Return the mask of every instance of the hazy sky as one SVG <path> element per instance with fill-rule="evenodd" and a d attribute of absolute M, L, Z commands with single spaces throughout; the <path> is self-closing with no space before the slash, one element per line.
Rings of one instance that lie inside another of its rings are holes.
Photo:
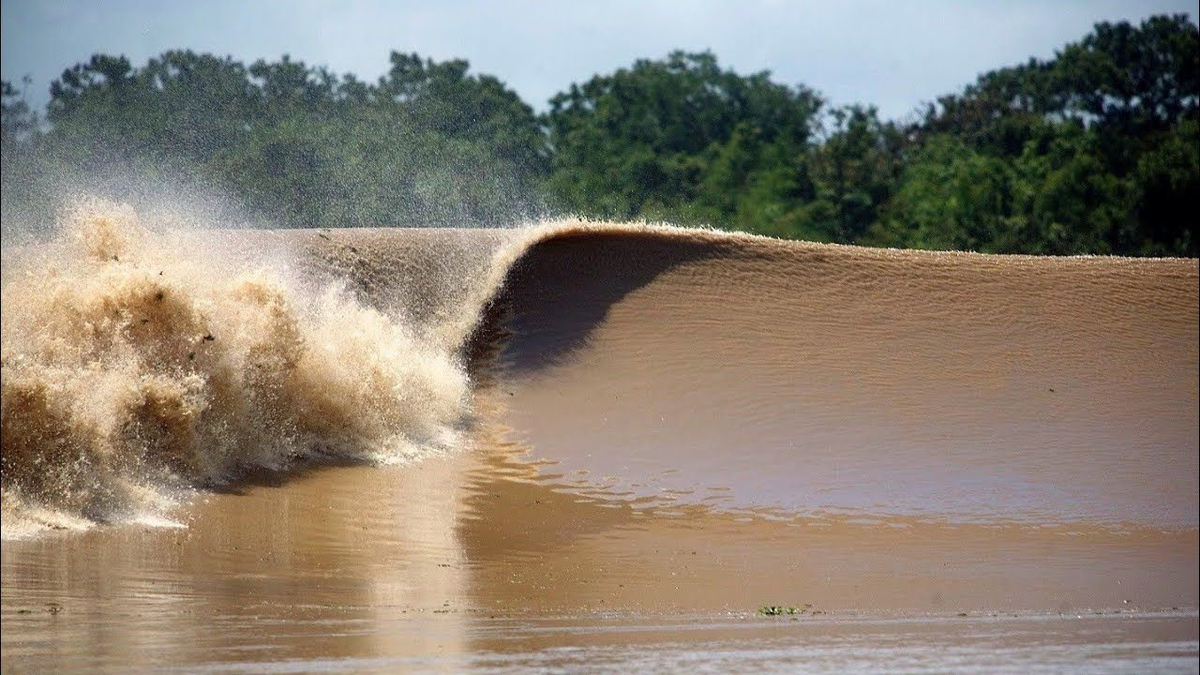
<path fill-rule="evenodd" d="M 875 103 L 888 118 L 905 115 L 922 102 L 956 90 L 986 70 L 1022 62 L 1031 56 L 1049 57 L 1065 43 L 1082 37 L 1097 20 L 1138 20 L 1155 13 L 1186 13 L 1196 20 L 1196 0 L 1127 0 L 829 1 L 739 0 L 730 2 L 673 0 L 586 2 L 579 0 L 498 2 L 437 0 L 320 2 L 312 0 L 3 0 L 1 53 L 3 78 L 15 81 L 31 74 L 30 103 L 45 104 L 48 84 L 67 67 L 97 52 L 126 55 L 137 65 L 172 47 L 232 56 L 245 62 L 289 54 L 294 58 L 373 81 L 386 71 L 389 51 L 415 52 L 436 59 L 467 58 L 475 71 L 496 75 L 540 111 L 550 96 L 597 73 L 607 73 L 643 57 L 659 58 L 673 49 L 712 50 L 724 64 L 744 73 L 771 69 L 776 81 L 807 84 L 837 103 Z"/>

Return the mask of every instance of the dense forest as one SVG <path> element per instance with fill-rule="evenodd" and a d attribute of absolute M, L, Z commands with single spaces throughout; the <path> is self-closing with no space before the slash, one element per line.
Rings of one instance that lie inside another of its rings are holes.
<path fill-rule="evenodd" d="M 39 218 L 53 212 L 66 189 L 103 189 L 118 176 L 136 176 L 138 181 L 193 186 L 228 196 L 256 219 L 273 226 L 308 227 L 506 224 L 533 217 L 570 213 L 603 218 L 664 220 L 821 241 L 918 248 L 1059 254 L 1198 255 L 1194 222 L 1200 206 L 1200 29 L 1185 16 L 1155 16 L 1138 24 L 1103 23 L 1050 58 L 983 73 L 975 82 L 914 112 L 907 121 L 883 120 L 870 105 L 831 106 L 816 90 L 774 81 L 768 72 L 745 75 L 723 68 L 714 54 L 675 52 L 575 84 L 552 98 L 541 116 L 495 76 L 473 73 L 465 60 L 439 62 L 393 51 L 388 73 L 373 84 L 287 58 L 246 64 L 207 54 L 171 50 L 138 67 L 122 56 L 98 55 L 67 70 L 52 84 L 46 111 L 32 110 L 14 82 L 3 83 L 3 200 L 5 220 Z"/>

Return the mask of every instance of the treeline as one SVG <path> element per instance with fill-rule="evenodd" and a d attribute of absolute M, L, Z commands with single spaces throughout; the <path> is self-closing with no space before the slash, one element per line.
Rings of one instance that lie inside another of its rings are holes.
<path fill-rule="evenodd" d="M 465 60 L 438 62 L 393 52 L 389 73 L 373 84 L 287 59 L 252 63 L 176 50 L 136 67 L 125 58 L 99 55 L 64 72 L 50 87 L 51 99 L 43 116 L 30 109 L 10 82 L 3 83 L 3 199 L 5 216 L 52 211 L 63 175 L 80 184 L 121 173 L 216 188 L 274 225 L 316 227 L 501 224 L 554 213 L 712 225 L 785 237 L 870 245 L 1005 252 L 1197 256 L 1194 221 L 1200 206 L 1200 30 L 1184 16 L 1155 16 L 1138 25 L 1103 23 L 1048 61 L 1036 60 L 984 74 L 974 83 L 919 110 L 907 121 L 882 120 L 871 106 L 832 107 L 815 91 L 725 69 L 711 53 L 676 53 L 596 77 L 555 96 L 541 116 L 495 77 L 471 73 Z"/>

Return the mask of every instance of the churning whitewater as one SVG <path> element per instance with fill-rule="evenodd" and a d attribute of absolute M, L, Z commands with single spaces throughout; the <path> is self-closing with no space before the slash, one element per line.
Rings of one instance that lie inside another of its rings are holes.
<path fill-rule="evenodd" d="M 468 377 L 457 355 L 397 317 L 356 301 L 340 281 L 309 283 L 290 270 L 288 260 L 266 254 L 245 265 L 230 254 L 204 233 L 193 233 L 189 241 L 142 225 L 130 207 L 89 200 L 70 210 L 51 244 L 6 256 L 3 286 L 3 500 L 5 537 L 16 536 L 40 525 L 69 526 L 156 514 L 190 488 L 218 485 L 254 469 L 280 470 L 305 457 L 390 462 L 413 460 L 455 445 L 467 409 Z"/>

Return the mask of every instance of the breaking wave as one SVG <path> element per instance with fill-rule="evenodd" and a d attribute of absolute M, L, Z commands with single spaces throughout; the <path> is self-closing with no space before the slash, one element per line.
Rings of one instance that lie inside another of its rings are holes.
<path fill-rule="evenodd" d="M 306 283 L 289 267 L 290 261 L 265 251 L 253 265 L 232 263 L 224 252 L 237 246 L 237 237 L 221 246 L 205 246 L 206 233 L 193 233 L 189 241 L 144 227 L 130 207 L 88 200 L 67 213 L 55 241 L 6 258 L 3 291 L 3 490 L 5 529 L 17 531 L 23 519 L 60 524 L 132 518 L 170 502 L 185 489 L 223 484 L 253 469 L 282 470 L 300 459 L 347 459 L 382 462 L 409 461 L 456 445 L 468 403 L 468 378 L 459 358 L 414 331 L 405 321 L 357 301 L 341 282 Z"/>
<path fill-rule="evenodd" d="M 3 269 L 2 482 L 5 538 L 44 528 L 159 517 L 195 490 L 235 484 L 249 474 L 323 462 L 407 462 L 466 447 L 484 391 L 504 390 L 503 424 L 568 470 L 605 479 L 590 486 L 612 494 L 804 513 L 838 512 L 908 516 L 935 513 L 973 520 L 1132 522 L 1194 529 L 1197 518 L 1197 261 L 1106 258 L 1051 258 L 861 249 L 662 226 L 558 221 L 514 229 L 317 230 L 171 230 L 168 222 L 142 222 L 130 207 L 90 199 L 66 213 L 52 242 L 5 248 Z"/>

